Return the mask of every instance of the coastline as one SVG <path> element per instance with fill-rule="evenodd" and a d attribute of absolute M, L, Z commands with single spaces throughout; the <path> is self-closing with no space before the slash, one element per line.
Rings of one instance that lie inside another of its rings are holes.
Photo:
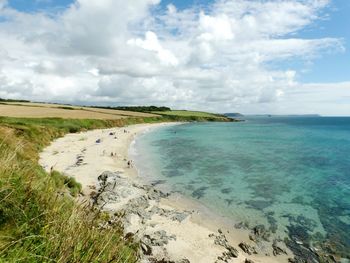
<path fill-rule="evenodd" d="M 159 124 L 143 124 L 126 127 L 97 130 L 76 134 L 70 134 L 55 141 L 40 154 L 40 164 L 48 171 L 53 169 L 73 177 L 82 184 L 84 196 L 89 200 L 93 199 L 96 204 L 113 215 L 122 211 L 124 215 L 122 219 L 126 236 L 131 235 L 140 242 L 143 253 L 141 257 L 141 262 L 159 262 L 163 259 L 167 262 L 285 262 L 294 255 L 281 242 L 263 240 L 263 229 L 239 229 L 233 226 L 236 222 L 230 222 L 214 214 L 203 206 L 178 194 L 170 193 L 164 193 L 149 185 L 145 185 L 137 178 L 138 174 L 135 167 L 128 168 L 129 154 L 129 148 L 137 135 L 165 125 L 174 125 L 174 123 L 163 123 Z"/>

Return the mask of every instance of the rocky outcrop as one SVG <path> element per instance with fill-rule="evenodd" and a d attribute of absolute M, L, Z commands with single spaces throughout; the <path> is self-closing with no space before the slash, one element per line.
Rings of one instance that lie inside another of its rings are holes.
<path fill-rule="evenodd" d="M 226 237 L 223 233 L 221 229 L 218 230 L 219 235 L 211 234 L 208 236 L 214 238 L 214 244 L 215 244 L 224 248 L 225 248 L 225 250 L 221 256 L 219 256 L 216 262 L 218 263 L 221 262 L 226 262 L 231 259 L 233 258 L 237 258 L 238 256 L 238 250 L 231 245 L 229 243 Z"/>
<path fill-rule="evenodd" d="M 264 225 L 258 225 L 253 228 L 249 237 L 252 241 L 257 242 L 261 240 L 269 241 L 270 237 L 270 232 L 266 229 Z"/>
<path fill-rule="evenodd" d="M 279 245 L 278 244 L 276 240 L 274 240 L 272 245 L 273 251 L 273 255 L 275 256 L 284 254 L 287 255 L 287 253 L 285 249 L 284 249 Z"/>
<path fill-rule="evenodd" d="M 93 205 L 103 210 L 106 204 L 120 203 L 124 199 L 125 205 L 121 206 L 118 212 L 115 212 L 117 218 L 119 218 L 126 229 L 132 224 L 130 220 L 139 220 L 140 226 L 132 231 L 125 232 L 125 239 L 132 238 L 140 241 L 140 251 L 145 258 L 150 262 L 164 262 L 187 263 L 189 259 L 183 259 L 180 261 L 172 261 L 166 257 L 166 252 L 162 253 L 165 257 L 161 258 L 154 257 L 154 251 L 156 247 L 163 249 L 171 240 L 176 240 L 176 235 L 169 235 L 163 230 L 154 231 L 154 232 L 145 231 L 145 225 L 155 215 L 161 216 L 176 222 L 183 222 L 191 213 L 187 211 L 182 211 L 174 209 L 168 209 L 162 208 L 156 205 L 161 199 L 169 196 L 169 194 L 156 189 L 150 186 L 133 183 L 128 179 L 121 176 L 120 174 L 106 171 L 101 174 L 98 178 L 98 184 L 95 192 L 91 193 Z M 100 227 L 108 227 L 107 222 L 106 225 Z"/>
<path fill-rule="evenodd" d="M 239 245 L 239 246 L 243 251 L 244 252 L 248 254 L 248 255 L 257 254 L 257 252 L 255 248 L 255 247 L 252 246 L 244 242 L 241 242 Z"/>
<path fill-rule="evenodd" d="M 152 186 L 137 184 L 124 177 L 120 173 L 110 172 L 107 171 L 102 173 L 98 178 L 98 184 L 95 188 L 95 192 L 91 193 L 92 201 L 95 207 L 106 210 L 109 205 L 114 204 L 118 204 L 118 211 L 110 210 L 115 215 L 115 220 L 121 220 L 125 230 L 125 239 L 133 239 L 139 241 L 140 247 L 141 258 L 147 260 L 141 262 L 164 262 L 187 263 L 189 259 L 183 259 L 180 261 L 174 261 L 169 258 L 166 249 L 170 241 L 177 241 L 176 235 L 169 234 L 164 230 L 153 230 L 154 226 L 152 222 L 153 216 L 162 217 L 175 223 L 180 223 L 186 220 L 192 212 L 166 208 L 159 205 L 160 200 L 170 195 L 152 187 Z M 271 243 L 268 242 L 269 237 L 269 233 L 262 224 L 251 229 L 250 238 L 257 245 L 254 246 L 246 242 L 240 242 L 239 247 L 243 253 L 248 255 L 259 254 L 268 254 L 262 250 L 268 243 L 271 250 Z M 238 257 L 239 253 L 237 249 L 230 244 L 222 230 L 218 228 L 218 232 L 210 234 L 209 237 L 213 239 L 213 244 L 223 248 L 222 254 L 218 256 L 216 262 L 228 262 Z M 276 256 L 286 254 L 285 249 L 275 241 L 272 245 L 271 253 Z M 107 222 L 103 227 L 105 228 L 111 226 Z M 247 263 L 253 262 L 246 258 Z M 246 228 L 243 224 L 238 227 Z"/>

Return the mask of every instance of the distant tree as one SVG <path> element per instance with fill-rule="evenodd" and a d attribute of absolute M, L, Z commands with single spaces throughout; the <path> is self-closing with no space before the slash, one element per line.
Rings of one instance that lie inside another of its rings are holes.
<path fill-rule="evenodd" d="M 157 107 L 159 106 L 155 106 L 151 105 L 153 106 L 92 106 L 90 107 L 99 108 L 107 109 L 118 110 L 132 111 L 141 112 L 148 112 L 161 111 L 159 112 L 170 111 L 171 109 L 171 108 L 163 106 Z"/>
<path fill-rule="evenodd" d="M 29 100 L 25 100 L 15 99 L 6 99 L 0 98 L 0 102 L 28 102 L 26 103 L 31 102 Z"/>

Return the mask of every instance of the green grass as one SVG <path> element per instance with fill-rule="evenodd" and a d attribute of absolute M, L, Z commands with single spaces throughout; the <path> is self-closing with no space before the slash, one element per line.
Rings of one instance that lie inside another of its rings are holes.
<path fill-rule="evenodd" d="M 80 193 L 82 188 L 81 184 L 76 181 L 75 178 L 71 177 L 68 177 L 56 171 L 52 171 L 50 175 L 50 176 L 52 179 L 56 188 L 59 189 L 63 189 L 65 186 L 69 191 L 69 192 L 73 197 L 77 197 L 79 193 Z"/>
<path fill-rule="evenodd" d="M 0 125 L 0 262 L 136 262 L 138 245 L 123 238 L 121 225 L 114 222 L 113 227 L 105 229 L 98 226 L 105 223 L 110 217 L 86 204 L 77 202 L 73 197 L 78 195 L 82 186 L 72 178 L 67 177 L 55 171 L 50 174 L 46 173 L 37 163 L 39 151 L 54 139 L 69 132 L 123 125 L 123 123 L 117 122 L 85 120 L 38 119 L 28 119 L 0 118 Z"/>
<path fill-rule="evenodd" d="M 220 115 L 205 112 L 195 111 L 177 110 L 171 110 L 173 111 L 162 111 L 160 112 L 156 111 L 151 113 L 153 113 L 167 115 L 171 115 L 189 117 L 189 116 L 198 117 L 208 117 L 206 118 L 215 117 L 223 117 Z"/>
<path fill-rule="evenodd" d="M 231 118 L 229 118 L 223 115 L 210 113 L 206 112 L 197 111 L 175 110 L 171 110 L 173 111 L 151 112 L 157 114 L 158 114 L 170 120 L 177 121 L 197 121 L 201 122 L 205 121 L 216 122 L 229 122 L 238 121 Z"/>

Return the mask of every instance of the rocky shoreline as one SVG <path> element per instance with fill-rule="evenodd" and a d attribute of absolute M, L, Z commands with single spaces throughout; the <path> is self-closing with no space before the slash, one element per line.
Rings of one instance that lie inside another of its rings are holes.
<path fill-rule="evenodd" d="M 139 242 L 142 254 L 140 256 L 141 262 L 174 262 L 179 263 L 192 262 L 188 259 L 184 258 L 174 261 L 169 255 L 166 248 L 170 241 L 177 241 L 176 235 L 168 233 L 164 230 L 152 231 L 152 217 L 156 215 L 180 223 L 187 219 L 195 211 L 182 211 L 175 209 L 171 209 L 161 208 L 160 203 L 161 200 L 170 196 L 170 193 L 165 193 L 157 189 L 152 186 L 136 184 L 128 178 L 123 177 L 120 173 L 116 173 L 105 171 L 98 178 L 98 185 L 95 191 L 91 192 L 90 196 L 93 204 L 99 208 L 110 213 L 123 223 L 126 238 L 132 237 Z M 208 236 L 212 241 L 214 245 L 220 246 L 223 250 L 222 254 L 218 256 L 215 262 L 219 263 L 224 262 L 230 262 L 240 254 L 245 257 L 244 262 L 250 263 L 255 262 L 248 256 L 260 254 L 266 256 L 271 256 L 288 255 L 285 245 L 282 241 L 274 240 L 271 245 L 271 249 L 268 249 L 270 242 L 267 237 L 268 233 L 264 227 L 260 225 L 253 228 L 249 236 L 252 245 L 244 241 L 239 243 L 238 247 L 232 246 L 227 239 L 224 232 L 219 228 L 216 233 L 210 233 Z M 124 205 L 119 206 L 120 200 L 129 199 Z M 289 258 L 289 262 L 303 262 L 296 259 Z M 235 227 L 240 228 L 240 224 Z"/>

